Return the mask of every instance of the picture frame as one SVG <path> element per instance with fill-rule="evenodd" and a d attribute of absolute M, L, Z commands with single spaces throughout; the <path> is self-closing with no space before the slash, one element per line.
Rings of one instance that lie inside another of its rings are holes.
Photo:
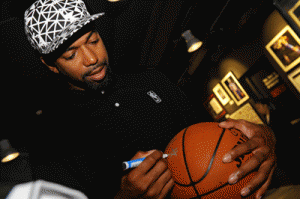
<path fill-rule="evenodd" d="M 230 100 L 230 98 L 226 92 L 223 88 L 219 82 L 213 89 L 213 91 L 215 95 L 222 104 L 224 107 Z"/>
<path fill-rule="evenodd" d="M 300 38 L 300 2 L 297 0 L 273 0 L 273 3 L 276 9 L 284 19 L 291 27 L 296 33 Z"/>
<path fill-rule="evenodd" d="M 287 72 L 300 63 L 300 40 L 299 38 L 289 25 L 287 25 L 266 45 L 266 49 L 281 68 L 284 72 Z"/>
<path fill-rule="evenodd" d="M 259 115 L 251 105 L 250 103 L 247 103 L 244 105 L 236 111 L 229 116 L 229 118 L 234 119 L 236 120 L 241 119 L 257 124 L 264 124 L 263 120 L 261 119 Z"/>
<path fill-rule="evenodd" d="M 288 11 L 288 15 L 291 17 L 294 22 L 295 23 L 296 23 L 299 28 L 300 26 L 300 1 L 298 1 L 298 2 L 294 4 L 292 8 Z"/>
<path fill-rule="evenodd" d="M 298 91 L 300 94 L 300 67 L 298 67 L 298 68 L 291 72 L 288 76 L 288 77 L 291 82 L 295 87 Z"/>
<path fill-rule="evenodd" d="M 208 111 L 215 121 L 216 121 L 225 116 L 226 112 L 224 108 L 219 102 L 217 98 L 214 94 L 211 94 L 208 98 L 204 103 L 204 105 L 207 111 Z"/>
<path fill-rule="evenodd" d="M 238 106 L 242 104 L 248 100 L 249 98 L 249 96 L 241 85 L 238 81 L 234 75 L 232 71 L 230 71 L 221 81 L 221 82 L 223 86 L 229 94 L 234 101 Z"/>

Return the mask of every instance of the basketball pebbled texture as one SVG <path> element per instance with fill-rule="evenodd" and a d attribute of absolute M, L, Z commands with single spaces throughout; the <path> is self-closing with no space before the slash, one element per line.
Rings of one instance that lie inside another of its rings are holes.
<path fill-rule="evenodd" d="M 198 123 L 184 129 L 175 136 L 166 147 L 165 154 L 171 154 L 177 151 L 176 155 L 171 155 L 167 158 L 168 166 L 172 173 L 172 176 L 175 181 L 175 184 L 171 194 L 172 198 L 231 198 L 242 198 L 240 194 L 241 189 L 252 179 L 256 172 L 253 172 L 248 175 L 235 184 L 232 185 L 228 184 L 229 175 L 235 171 L 252 156 L 252 153 L 240 157 L 230 163 L 223 163 L 222 160 L 223 156 L 230 150 L 239 144 L 246 142 L 249 139 L 236 129 L 224 129 L 219 127 L 217 122 L 206 122 L 202 123 Z M 246 198 L 254 198 L 255 192 L 252 195 Z"/>

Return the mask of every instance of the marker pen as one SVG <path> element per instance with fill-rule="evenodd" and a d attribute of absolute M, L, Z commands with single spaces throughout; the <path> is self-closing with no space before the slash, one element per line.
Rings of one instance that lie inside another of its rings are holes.
<path fill-rule="evenodd" d="M 146 157 L 142 158 L 129 161 L 126 161 L 122 163 L 123 170 L 128 170 L 126 169 L 134 168 L 141 164 L 145 159 Z M 163 158 L 169 157 L 168 156 L 168 154 L 163 154 Z"/>

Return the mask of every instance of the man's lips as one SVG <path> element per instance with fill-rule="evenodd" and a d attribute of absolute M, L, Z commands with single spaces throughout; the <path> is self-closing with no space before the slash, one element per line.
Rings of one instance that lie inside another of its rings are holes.
<path fill-rule="evenodd" d="M 95 69 L 89 74 L 88 75 L 88 76 L 92 76 L 102 71 L 105 66 L 101 66 Z"/>
<path fill-rule="evenodd" d="M 104 79 L 104 78 L 106 74 L 106 67 L 107 69 L 106 65 L 101 65 L 103 66 L 98 67 L 95 69 L 90 73 L 86 75 L 86 78 L 93 81 L 99 81 L 103 79 Z"/>

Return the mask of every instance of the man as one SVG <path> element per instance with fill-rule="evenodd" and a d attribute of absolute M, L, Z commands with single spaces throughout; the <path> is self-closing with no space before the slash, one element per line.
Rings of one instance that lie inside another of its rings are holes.
<path fill-rule="evenodd" d="M 61 84 L 47 95 L 48 107 L 43 109 L 43 116 L 46 122 L 41 126 L 51 133 L 43 137 L 47 140 L 41 143 L 41 147 L 47 156 L 45 160 L 38 162 L 34 171 L 38 177 L 54 182 L 60 177 L 62 184 L 83 191 L 90 199 L 103 193 L 106 197 L 127 198 L 165 198 L 175 184 L 167 167 L 166 162 L 162 157 L 162 152 L 173 137 L 185 127 L 200 122 L 201 113 L 191 107 L 184 94 L 175 86 L 168 81 L 165 76 L 154 70 L 148 70 L 140 74 L 116 75 L 112 73 L 113 66 L 109 65 L 108 55 L 100 34 L 95 29 L 92 22 L 97 19 L 101 20 L 103 13 L 93 15 L 89 14 L 82 0 L 38 0 L 25 12 L 25 31 L 32 46 L 39 52 L 42 62 L 64 82 L 68 89 Z M 274 153 L 275 139 L 274 135 L 270 129 L 243 121 L 232 120 L 219 125 L 223 128 L 238 128 L 251 139 L 229 151 L 223 162 L 230 162 L 239 156 L 252 150 L 254 157 L 245 164 L 236 172 L 230 176 L 229 183 L 236 183 L 241 177 L 256 169 L 260 169 L 255 178 L 241 191 L 241 195 L 247 195 L 259 188 L 257 198 L 265 193 L 270 183 L 275 167 L 276 157 Z M 120 168 L 123 161 L 130 160 L 135 153 L 133 159 L 147 156 L 145 160 L 136 168 L 125 173 Z M 44 166 L 43 162 L 50 162 L 51 167 Z"/>

